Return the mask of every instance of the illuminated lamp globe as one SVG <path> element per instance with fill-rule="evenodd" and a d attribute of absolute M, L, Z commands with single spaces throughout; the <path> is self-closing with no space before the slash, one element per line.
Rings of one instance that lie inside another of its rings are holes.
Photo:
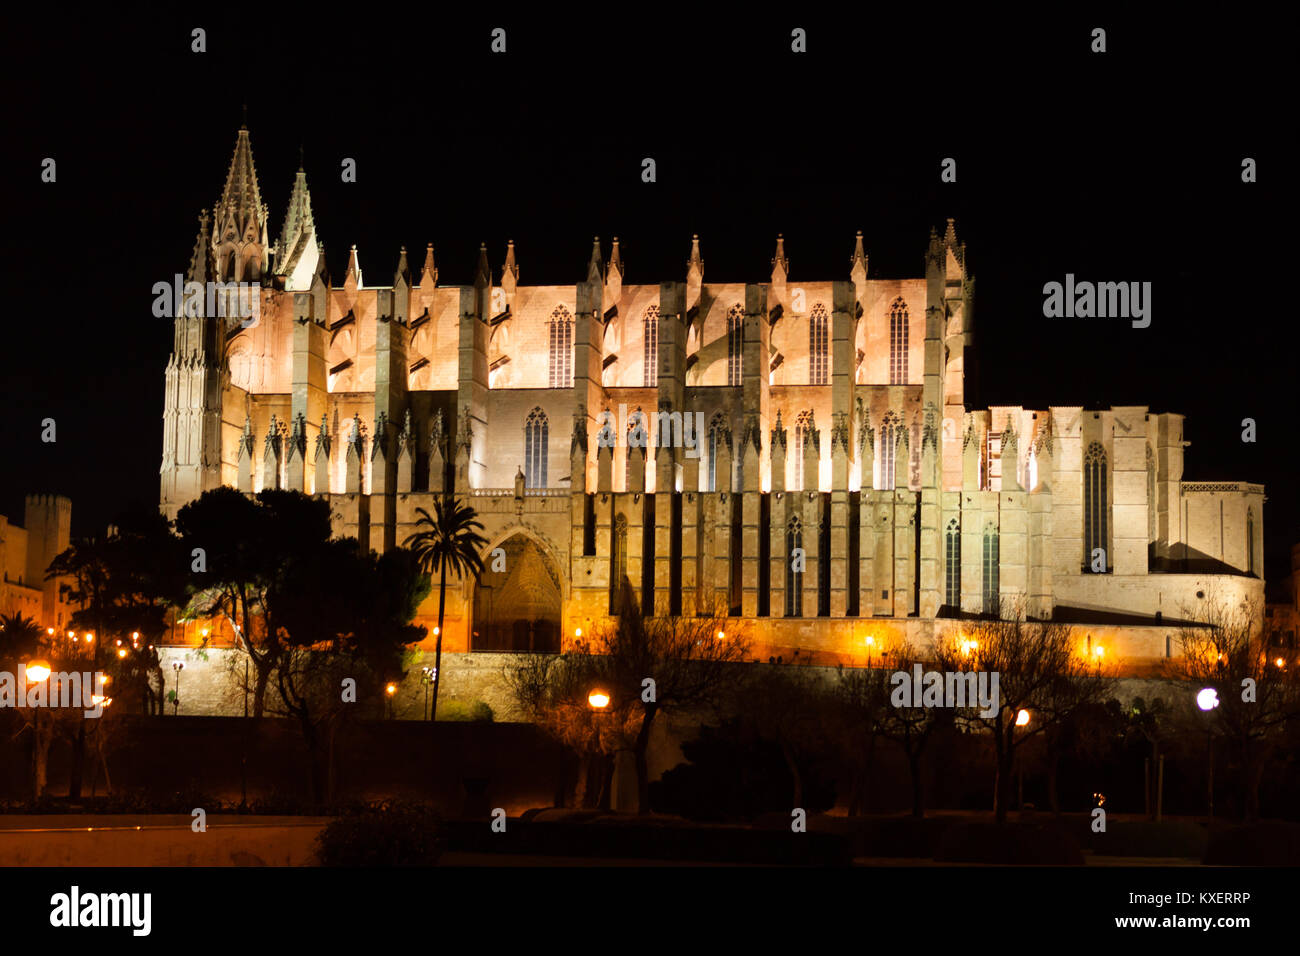
<path fill-rule="evenodd" d="M 1219 701 L 1216 690 L 1210 686 L 1202 689 L 1197 693 L 1196 698 L 1197 706 L 1203 711 L 1207 711 L 1211 710 L 1219 705 Z"/>

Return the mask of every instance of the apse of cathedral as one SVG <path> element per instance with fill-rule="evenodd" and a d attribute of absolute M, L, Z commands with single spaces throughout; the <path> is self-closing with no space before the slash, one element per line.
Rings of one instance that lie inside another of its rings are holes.
<path fill-rule="evenodd" d="M 449 588 L 445 639 L 449 650 L 560 650 L 578 632 L 617 612 L 625 585 L 647 615 L 721 613 L 745 619 L 763 648 L 805 650 L 824 663 L 853 659 L 870 632 L 924 641 L 961 621 L 1008 611 L 1088 625 L 1134 660 L 1169 656 L 1168 623 L 1193 617 L 1206 595 L 1263 602 L 1262 485 L 1184 480 L 1183 415 L 1142 406 L 970 407 L 965 387 L 977 355 L 975 281 L 954 221 L 898 240 L 916 246 L 915 276 L 873 277 L 861 234 L 846 243 L 847 263 L 791 265 L 782 236 L 755 283 L 707 274 L 702 238 L 692 237 L 681 272 L 656 284 L 629 284 L 619 240 L 593 242 L 585 275 L 568 285 L 521 284 L 521 250 L 482 246 L 471 285 L 441 283 L 434 249 L 374 253 L 384 264 L 378 285 L 363 281 L 361 250 L 350 248 L 342 276 L 331 275 L 315 225 L 306 173 L 298 169 L 275 243 L 246 128 L 240 130 L 221 197 L 202 214 L 185 280 L 218 293 L 180 312 L 167 371 L 160 504 L 168 516 L 209 488 L 293 489 L 328 498 L 336 532 L 381 552 L 401 545 L 437 496 L 452 492 L 477 510 L 493 555 L 482 578 Z M 255 309 L 237 307 L 237 283 L 255 287 Z"/>

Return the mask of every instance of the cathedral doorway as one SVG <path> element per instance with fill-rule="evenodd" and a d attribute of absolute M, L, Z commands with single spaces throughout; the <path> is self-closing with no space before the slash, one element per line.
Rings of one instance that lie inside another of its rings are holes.
<path fill-rule="evenodd" d="M 505 551 L 504 570 L 494 571 L 491 559 L 486 564 L 475 591 L 471 651 L 478 652 L 560 653 L 561 591 L 559 573 L 546 552 L 535 540 L 523 534 L 516 534 L 497 545 Z"/>

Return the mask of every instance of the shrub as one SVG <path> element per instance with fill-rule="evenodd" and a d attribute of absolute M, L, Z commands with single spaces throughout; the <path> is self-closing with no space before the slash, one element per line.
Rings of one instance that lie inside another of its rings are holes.
<path fill-rule="evenodd" d="M 450 721 L 454 722 L 481 721 L 490 722 L 494 720 L 494 713 L 488 704 L 480 700 L 468 701 L 446 700 L 439 702 L 436 716 L 438 721 Z"/>
<path fill-rule="evenodd" d="M 440 836 L 439 817 L 427 807 L 389 806 L 352 813 L 334 820 L 322 830 L 316 841 L 318 862 L 324 866 L 430 866 L 436 864 L 444 849 L 444 843 Z"/>

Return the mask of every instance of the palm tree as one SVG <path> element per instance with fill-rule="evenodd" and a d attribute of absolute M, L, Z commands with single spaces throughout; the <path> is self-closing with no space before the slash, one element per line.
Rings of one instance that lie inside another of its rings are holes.
<path fill-rule="evenodd" d="M 40 643 L 46 635 L 34 619 L 25 617 L 19 611 L 9 615 L 0 615 L 0 658 L 12 656 L 16 660 L 34 655 L 38 652 Z"/>
<path fill-rule="evenodd" d="M 462 578 L 470 574 L 477 580 L 484 565 L 479 551 L 488 541 L 479 533 L 483 528 L 474 509 L 448 494 L 435 501 L 435 516 L 431 517 L 425 509 L 417 508 L 418 519 L 416 526 L 423 529 L 409 536 L 402 544 L 413 551 L 423 572 L 431 575 L 436 570 L 440 576 L 439 601 L 431 716 L 435 721 L 441 673 L 441 651 L 447 577 L 450 571 Z"/>

